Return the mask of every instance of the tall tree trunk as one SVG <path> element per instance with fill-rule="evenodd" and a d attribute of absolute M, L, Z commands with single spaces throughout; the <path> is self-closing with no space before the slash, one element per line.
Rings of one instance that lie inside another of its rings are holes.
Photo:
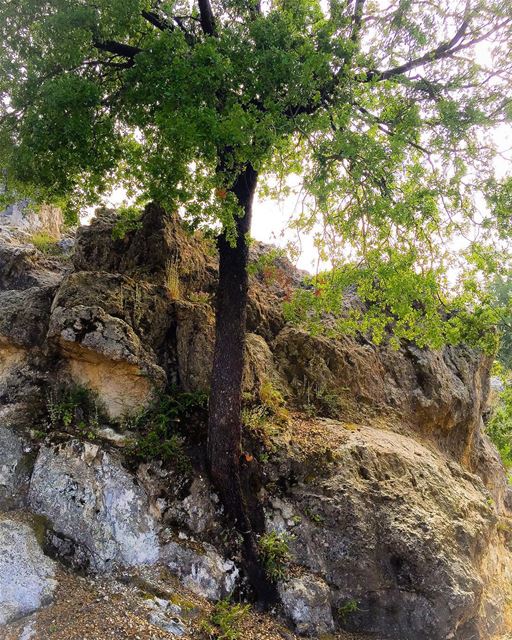
<path fill-rule="evenodd" d="M 219 239 L 219 279 L 217 295 L 216 334 L 209 406 L 208 445 L 208 461 L 211 478 L 221 498 L 227 514 L 243 536 L 243 554 L 248 578 L 261 601 L 272 602 L 276 597 L 274 586 L 270 584 L 259 562 L 256 540 L 242 487 L 240 470 L 241 448 L 241 415 L 242 381 L 244 365 L 247 299 L 248 295 L 248 274 L 247 270 L 249 253 L 248 238 L 251 224 L 252 208 L 258 174 L 249 164 L 236 180 L 231 190 L 235 194 L 244 213 L 237 221 L 237 237 L 235 246 L 231 246 L 223 234 Z"/>
<path fill-rule="evenodd" d="M 241 529 L 248 527 L 243 501 L 240 476 L 241 436 L 241 404 L 245 343 L 247 297 L 248 293 L 248 234 L 251 226 L 252 208 L 258 173 L 249 165 L 237 178 L 232 188 L 245 215 L 237 219 L 237 237 L 235 246 L 231 246 L 224 234 L 219 239 L 219 280 L 217 293 L 216 334 L 209 406 L 208 451 L 208 461 L 212 479 L 222 498 L 226 511 Z"/>

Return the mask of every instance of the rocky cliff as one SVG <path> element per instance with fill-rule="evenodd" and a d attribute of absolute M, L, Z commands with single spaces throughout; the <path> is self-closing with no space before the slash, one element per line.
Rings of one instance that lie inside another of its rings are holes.
<path fill-rule="evenodd" d="M 208 387 L 214 333 L 215 247 L 206 237 L 184 231 L 178 220 L 149 205 L 140 223 L 124 234 L 113 233 L 116 224 L 114 212 L 100 210 L 91 225 L 78 230 L 72 252 L 47 256 L 11 231 L 0 232 L 0 625 L 0 638 L 127 638 L 216 637 L 203 621 L 213 603 L 229 594 L 247 593 L 235 534 L 226 529 L 221 509 L 204 473 L 204 394 Z M 254 612 L 246 623 L 243 638 L 291 638 L 294 632 L 311 637 L 347 637 L 347 631 L 390 640 L 490 639 L 506 629 L 512 564 L 510 554 L 512 523 L 507 481 L 497 454 L 482 432 L 488 392 L 489 360 L 469 349 L 448 347 L 438 353 L 407 345 L 398 351 L 373 345 L 361 337 L 335 340 L 314 336 L 284 321 L 281 305 L 303 278 L 286 260 L 262 261 L 265 247 L 254 246 L 248 324 L 244 422 L 244 464 L 249 491 L 264 505 L 268 541 L 280 598 L 273 620 Z M 78 617 L 86 627 L 74 629 Z"/>

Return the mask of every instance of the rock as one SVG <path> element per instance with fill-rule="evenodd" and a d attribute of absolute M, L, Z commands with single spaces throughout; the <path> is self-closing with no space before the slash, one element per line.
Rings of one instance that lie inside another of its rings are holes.
<path fill-rule="evenodd" d="M 162 612 L 152 612 L 149 617 L 149 622 L 154 625 L 162 629 L 171 635 L 177 637 L 183 637 L 186 633 L 186 628 L 182 622 L 175 619 L 171 619 Z"/>
<path fill-rule="evenodd" d="M 22 506 L 27 490 L 29 474 L 29 465 L 26 460 L 25 444 L 21 437 L 14 432 L 14 430 L 2 424 L 2 414 L 6 413 L 6 409 L 0 409 L 0 510 L 4 511 Z"/>
<path fill-rule="evenodd" d="M 73 259 L 75 270 L 80 271 L 93 270 L 131 275 L 137 274 L 138 279 L 150 280 L 164 284 L 167 276 L 169 264 L 174 261 L 178 270 L 182 293 L 210 289 L 215 278 L 215 259 L 205 252 L 205 242 L 185 232 L 177 216 L 168 214 L 158 205 L 148 204 L 137 228 L 127 232 L 123 239 L 115 238 L 112 232 L 116 219 L 115 211 L 104 209 L 98 209 L 90 225 L 82 227 L 77 232 L 75 250 Z"/>
<path fill-rule="evenodd" d="M 105 312 L 101 307 L 79 305 L 68 307 L 63 300 L 60 291 L 54 302 L 47 336 L 57 344 L 66 360 L 71 376 L 74 381 L 95 391 L 111 417 L 119 417 L 149 402 L 153 398 L 155 386 L 159 388 L 166 380 L 165 372 L 156 364 L 151 354 L 146 351 L 131 326 L 122 320 Z"/>
<path fill-rule="evenodd" d="M 47 287 L 33 287 L 23 290 L 0 291 L 0 335 L 5 343 L 22 348 L 41 347 L 45 341 L 50 313 L 50 308 L 55 291 L 55 286 Z"/>
<path fill-rule="evenodd" d="M 185 391 L 191 392 L 198 391 L 204 391 L 209 389 L 213 354 L 214 339 L 215 333 L 213 312 L 207 305 L 195 304 L 188 302 L 179 302 L 176 306 L 177 323 L 176 330 L 176 348 L 178 371 L 178 377 Z"/>
<path fill-rule="evenodd" d="M 64 265 L 55 260 L 42 255 L 34 246 L 19 240 L 15 235 L 2 233 L 0 240 L 0 290 L 16 290 L 39 286 L 43 287 L 56 286 L 62 278 L 62 274 L 65 269 Z"/>
<path fill-rule="evenodd" d="M 29 502 L 33 511 L 48 518 L 55 534 L 72 542 L 62 546 L 77 564 L 87 563 L 93 570 L 103 572 L 120 565 L 130 566 L 158 561 L 159 549 L 155 521 L 150 514 L 147 495 L 122 466 L 117 458 L 94 445 L 73 441 L 63 446 L 54 448 L 43 446 L 38 455 L 30 484 Z"/>
<path fill-rule="evenodd" d="M 33 529 L 27 524 L 18 520 L 3 517 L 0 521 L 0 626 L 18 618 L 29 614 L 50 603 L 57 584 L 55 577 L 55 565 L 49 558 L 44 555 L 40 547 Z"/>
<path fill-rule="evenodd" d="M 184 586 L 200 596 L 213 600 L 218 600 L 230 594 L 234 589 L 239 572 L 234 563 L 230 560 L 223 559 L 211 545 L 206 544 L 196 545 L 171 541 L 162 548 L 161 558 L 172 572 L 177 574 Z"/>
<path fill-rule="evenodd" d="M 213 494 L 210 486 L 206 479 L 201 476 L 197 476 L 193 480 L 189 489 L 189 493 L 183 500 L 173 503 L 166 514 L 166 520 L 186 528 L 194 534 L 198 535 L 211 534 L 219 530 L 218 511 L 218 498 Z"/>
<path fill-rule="evenodd" d="M 301 525 L 293 527 L 294 538 L 289 543 L 296 561 L 330 585 L 332 607 L 336 610 L 351 600 L 359 606 L 345 619 L 338 619 L 338 624 L 356 631 L 375 634 L 398 640 L 439 640 L 450 637 L 462 640 L 488 638 L 503 609 L 491 585 L 503 569 L 493 550 L 496 520 L 494 504 L 479 477 L 466 471 L 460 465 L 409 437 L 363 425 L 350 430 L 332 421 L 323 421 L 323 429 L 332 439 L 333 455 L 330 459 L 300 456 L 292 467 L 295 484 L 280 501 L 273 502 L 278 509 L 269 523 L 272 528 L 287 530 L 289 514 L 301 514 Z"/>
<path fill-rule="evenodd" d="M 321 634 L 331 633 L 334 629 L 334 623 L 332 615 L 330 602 L 331 596 L 329 588 L 322 580 L 310 575 L 305 575 L 285 581 L 279 585 L 279 593 L 283 606 L 284 612 L 293 622 L 298 634 L 318 638 Z"/>
<path fill-rule="evenodd" d="M 356 417 L 363 409 L 374 414 L 394 413 L 401 416 L 396 425 L 396 430 L 420 433 L 463 464 L 470 467 L 473 439 L 486 403 L 490 360 L 465 347 L 447 347 L 438 351 L 420 349 L 410 345 L 399 350 L 374 345 L 365 340 L 346 337 L 335 339 L 312 335 L 299 328 L 287 325 L 275 339 L 273 353 L 279 367 L 300 405 L 311 404 L 324 416 L 335 417 L 350 414 Z"/>

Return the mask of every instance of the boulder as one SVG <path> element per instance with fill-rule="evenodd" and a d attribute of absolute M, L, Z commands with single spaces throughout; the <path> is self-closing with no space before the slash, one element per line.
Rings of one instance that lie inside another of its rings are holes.
<path fill-rule="evenodd" d="M 285 615 L 292 621 L 298 634 L 316 638 L 323 634 L 330 633 L 334 630 L 334 623 L 331 610 L 331 595 L 328 585 L 320 579 L 311 575 L 305 575 L 293 578 L 279 585 L 279 595 L 281 599 Z"/>
<path fill-rule="evenodd" d="M 93 571 L 104 572 L 121 565 L 129 566 L 157 562 L 159 553 L 156 522 L 150 513 L 147 494 L 121 465 L 117 457 L 102 450 L 96 445 L 72 441 L 60 447 L 42 447 L 36 461 L 30 484 L 29 503 L 33 512 L 49 519 L 54 535 L 52 542 L 65 553 L 73 564 L 89 566 Z"/>
<path fill-rule="evenodd" d="M 213 600 L 218 600 L 231 594 L 236 584 L 239 572 L 233 561 L 222 558 L 213 546 L 204 543 L 199 544 L 188 541 L 169 541 L 162 549 L 161 558 L 171 571 L 179 577 L 184 586 L 200 596 Z"/>
<path fill-rule="evenodd" d="M 61 297 L 57 296 L 52 311 L 49 328 L 48 336 L 58 347 L 67 364 L 71 377 L 74 381 L 95 391 L 110 416 L 118 417 L 148 403 L 153 397 L 155 388 L 161 386 L 166 380 L 165 372 L 154 362 L 154 358 L 144 347 L 132 327 L 121 319 L 108 314 L 102 307 L 79 305 L 68 307 L 61 304 Z"/>
<path fill-rule="evenodd" d="M 503 608 L 488 585 L 498 582 L 502 568 L 493 556 L 497 521 L 495 505 L 482 480 L 445 456 L 409 437 L 369 426 L 338 423 L 326 420 L 321 422 L 322 436 L 329 438 L 331 455 L 327 456 L 320 450 L 315 454 L 303 443 L 296 443 L 295 448 L 302 451 L 285 473 L 295 481 L 280 501 L 274 501 L 274 511 L 269 524 L 271 528 L 293 533 L 290 542 L 294 560 L 328 584 L 334 612 L 339 611 L 337 622 L 340 626 L 397 640 L 487 639 L 493 627 L 499 623 Z M 293 599 L 285 589 L 282 597 L 292 616 L 296 615 L 290 604 Z M 343 606 L 352 601 L 358 605 L 345 616 Z M 501 562 L 508 553 L 503 549 Z"/>
<path fill-rule="evenodd" d="M 13 411 L 19 410 L 19 405 L 0 407 L 0 512 L 21 507 L 24 503 L 26 497 L 32 462 L 30 452 L 30 448 L 22 435 L 16 432 L 11 415 Z"/>
<path fill-rule="evenodd" d="M 34 531 L 30 525 L 18 519 L 12 519 L 4 516 L 0 520 L 0 626 L 18 618 L 29 614 L 50 603 L 57 585 L 55 578 L 55 563 L 43 554 Z"/>

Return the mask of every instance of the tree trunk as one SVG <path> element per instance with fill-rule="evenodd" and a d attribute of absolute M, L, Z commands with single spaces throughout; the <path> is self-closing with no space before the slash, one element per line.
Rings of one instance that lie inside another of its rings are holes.
<path fill-rule="evenodd" d="M 241 530 L 248 526 L 243 501 L 240 476 L 241 436 L 241 402 L 245 344 L 246 312 L 248 289 L 248 235 L 251 225 L 252 207 L 257 180 L 257 172 L 249 165 L 237 178 L 232 188 L 245 214 L 237 220 L 237 233 L 236 246 L 232 247 L 223 234 L 219 239 L 219 280 L 217 293 L 216 334 L 209 406 L 208 451 L 208 461 L 212 480 L 220 494 L 227 512 Z"/>
<path fill-rule="evenodd" d="M 217 293 L 216 334 L 209 406 L 208 445 L 208 461 L 211 478 L 220 496 L 228 517 L 242 534 L 244 563 L 250 581 L 260 600 L 268 603 L 276 600 L 275 588 L 268 580 L 259 562 L 256 539 L 249 515 L 241 481 L 241 415 L 242 381 L 244 365 L 247 299 L 248 295 L 248 236 L 251 224 L 252 207 L 258 174 L 249 164 L 236 180 L 231 190 L 235 194 L 245 214 L 237 220 L 237 233 L 236 246 L 232 247 L 223 234 L 219 239 L 219 280 Z"/>

